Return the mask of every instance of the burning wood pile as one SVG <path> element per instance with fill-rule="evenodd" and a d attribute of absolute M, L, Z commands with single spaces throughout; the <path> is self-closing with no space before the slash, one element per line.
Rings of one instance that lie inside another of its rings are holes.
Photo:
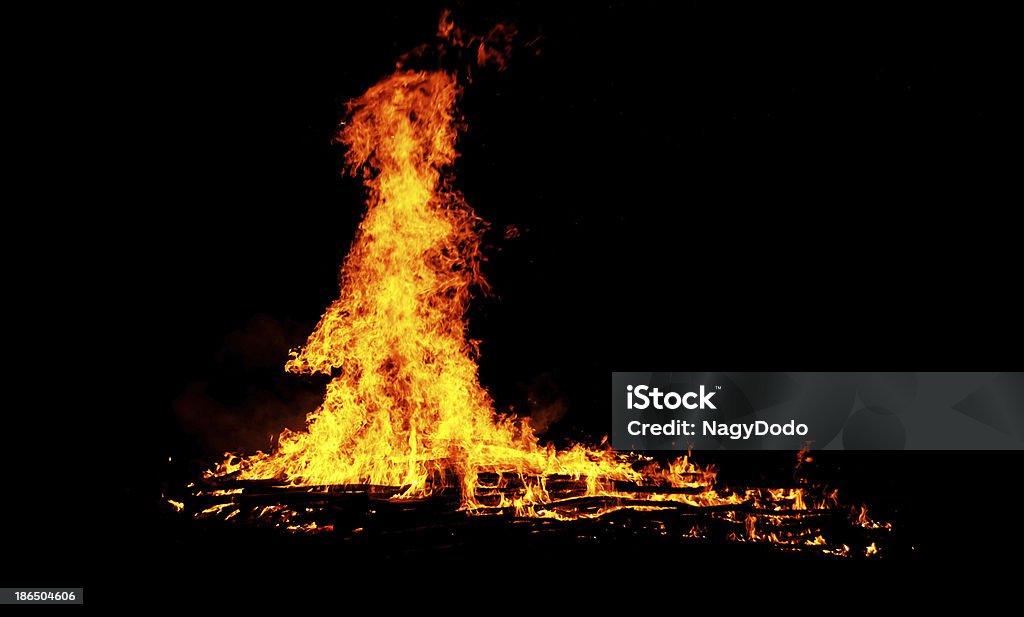
<path fill-rule="evenodd" d="M 846 508 L 839 505 L 834 489 L 816 500 L 808 497 L 814 490 L 802 479 L 787 487 L 714 489 L 716 472 L 685 463 L 693 471 L 675 473 L 687 484 L 647 486 L 625 481 L 609 481 L 593 496 L 587 479 L 563 475 L 537 477 L 491 472 L 478 473 L 473 507 L 466 507 L 457 476 L 437 476 L 428 497 L 406 497 L 410 487 L 358 484 L 297 486 L 269 479 L 238 479 L 236 475 L 210 476 L 167 501 L 202 525 L 241 524 L 299 534 L 332 534 L 344 541 L 365 540 L 381 535 L 390 536 L 500 524 L 510 525 L 527 534 L 586 534 L 592 538 L 630 536 L 661 538 L 680 543 L 712 545 L 743 544 L 768 546 L 775 550 L 840 557 L 869 558 L 878 556 L 891 537 L 892 524 L 869 519 L 866 507 Z M 651 465 L 647 459 L 633 455 L 634 464 Z M 811 457 L 801 452 L 800 465 Z M 530 497 L 542 492 L 542 500 Z"/>
<path fill-rule="evenodd" d="M 331 376 L 322 405 L 308 414 L 305 431 L 284 431 L 273 452 L 226 456 L 221 463 L 178 495 L 169 495 L 168 502 L 194 519 L 246 523 L 306 533 L 333 532 L 346 537 L 388 530 L 503 520 L 538 531 L 593 521 L 607 529 L 624 523 L 634 532 L 705 541 L 772 544 L 780 548 L 840 555 L 878 553 L 875 538 L 888 528 L 838 506 L 835 493 L 812 499 L 804 485 L 777 488 L 717 487 L 715 470 L 699 468 L 686 457 L 660 464 L 646 457 L 579 445 L 563 449 L 540 445 L 527 420 L 499 414 L 478 379 L 478 342 L 467 339 L 465 313 L 473 289 L 487 289 L 481 271 L 480 235 L 485 225 L 452 186 L 447 172 L 456 156 L 458 83 L 447 72 L 399 70 L 351 102 L 337 139 L 346 146 L 348 170 L 365 178 L 369 205 L 341 271 L 340 296 L 326 311 L 304 347 L 295 352 L 285 368 L 298 374 L 323 373 Z M 302 254 L 283 256 L 301 265 Z"/>

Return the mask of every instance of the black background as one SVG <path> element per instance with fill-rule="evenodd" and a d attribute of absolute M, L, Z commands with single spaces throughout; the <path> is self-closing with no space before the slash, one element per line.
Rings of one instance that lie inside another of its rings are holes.
<path fill-rule="evenodd" d="M 475 70 L 460 104 L 468 129 L 460 139 L 454 182 L 492 229 L 486 234 L 487 274 L 497 296 L 476 300 L 469 315 L 472 336 L 482 340 L 481 379 L 501 408 L 529 409 L 528 395 L 567 402 L 568 414 L 552 431 L 553 439 L 598 438 L 608 430 L 607 384 L 611 370 L 1001 370 L 1019 367 L 1019 302 L 1014 299 L 1019 232 L 1008 222 L 1011 198 L 1008 84 L 1013 78 L 999 17 L 982 11 L 856 3 L 835 7 L 613 2 L 597 4 L 453 6 L 455 22 L 480 31 L 496 21 L 515 22 L 528 45 L 514 51 L 507 71 Z M 300 343 L 337 292 L 337 271 L 364 208 L 360 181 L 341 176 L 341 149 L 330 141 L 347 101 L 390 72 L 398 55 L 433 38 L 440 2 L 288 12 L 247 8 L 141 14 L 113 39 L 93 41 L 115 83 L 101 97 L 117 133 L 117 196 L 125 208 L 100 208 L 95 223 L 119 218 L 90 249 L 116 277 L 115 291 L 90 298 L 110 324 L 98 334 L 115 359 L 103 362 L 103 438 L 83 456 L 104 462 L 81 482 L 81 505 L 16 517 L 20 524 L 67 531 L 52 542 L 61 559 L 20 549 L 16 583 L 42 583 L 44 573 L 108 599 L 117 579 L 169 586 L 194 584 L 218 568 L 177 555 L 156 511 L 161 483 L 212 456 L 210 427 L 182 422 L 182 398 L 191 386 L 229 410 L 228 429 L 244 423 L 254 391 L 288 398 L 320 386 L 283 375 L 273 354 Z M 978 504 L 960 493 L 997 496 L 1021 462 L 1017 453 L 923 453 L 834 458 L 854 492 L 900 512 L 935 556 L 963 566 L 1003 540 L 998 525 L 981 526 Z M 255 317 L 281 336 L 256 362 L 229 341 Z M 731 474 L 765 474 L 788 465 L 788 459 L 738 455 L 718 462 Z M 348 566 L 316 565 L 323 577 Z M 293 421 L 302 408 L 265 421 Z M 505 239 L 510 224 L 522 233 Z"/>

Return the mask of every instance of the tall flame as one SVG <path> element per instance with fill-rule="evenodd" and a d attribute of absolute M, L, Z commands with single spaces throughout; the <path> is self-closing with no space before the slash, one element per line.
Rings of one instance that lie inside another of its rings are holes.
<path fill-rule="evenodd" d="M 448 73 L 404 71 L 386 78 L 349 104 L 349 116 L 337 139 L 347 146 L 346 164 L 352 173 L 362 172 L 369 192 L 368 208 L 341 272 L 341 295 L 327 310 L 304 347 L 285 365 L 290 372 L 334 374 L 321 406 L 308 415 L 306 432 L 284 431 L 273 454 L 260 453 L 241 462 L 241 478 L 286 478 L 296 484 L 364 483 L 407 487 L 405 495 L 422 497 L 444 483 L 436 481 L 454 472 L 463 482 L 465 502 L 470 505 L 479 470 L 633 479 L 640 475 L 605 452 L 591 452 L 579 447 L 563 452 L 540 447 L 526 421 L 495 415 L 491 399 L 478 380 L 476 341 L 467 340 L 465 314 L 472 286 L 487 287 L 481 273 L 480 233 L 484 223 L 448 183 L 443 172 L 456 158 L 456 119 L 453 111 L 460 88 Z M 532 488 L 529 501 L 542 498 L 542 491 Z"/>

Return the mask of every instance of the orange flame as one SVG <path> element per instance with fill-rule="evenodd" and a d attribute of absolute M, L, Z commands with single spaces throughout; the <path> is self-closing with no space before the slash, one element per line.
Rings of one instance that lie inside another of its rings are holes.
<path fill-rule="evenodd" d="M 307 416 L 307 431 L 282 433 L 276 451 L 222 464 L 218 474 L 239 469 L 241 478 L 282 478 L 301 485 L 364 483 L 405 487 L 404 496 L 425 496 L 448 484 L 451 473 L 461 481 L 465 505 L 471 508 L 480 470 L 531 475 L 560 474 L 589 479 L 588 494 L 600 494 L 597 478 L 639 481 L 641 475 L 609 452 L 576 447 L 562 452 L 540 447 L 526 420 L 495 415 L 490 397 L 477 378 L 476 341 L 467 340 L 464 316 L 472 285 L 487 289 L 481 273 L 480 232 L 484 225 L 459 194 L 448 185 L 442 171 L 455 160 L 456 122 L 454 108 L 459 89 L 453 76 L 442 72 L 398 72 L 377 84 L 349 105 L 349 118 L 337 138 L 348 147 L 346 161 L 350 172 L 362 171 L 369 191 L 369 206 L 341 273 L 341 295 L 328 309 L 302 349 L 285 366 L 292 372 L 334 374 L 322 405 Z M 517 508 L 546 499 L 543 487 L 526 484 Z"/>

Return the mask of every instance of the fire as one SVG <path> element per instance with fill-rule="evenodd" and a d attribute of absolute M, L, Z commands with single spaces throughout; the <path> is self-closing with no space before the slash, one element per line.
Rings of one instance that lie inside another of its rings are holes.
<path fill-rule="evenodd" d="M 642 476 L 610 452 L 577 447 L 561 452 L 540 446 L 527 421 L 496 414 L 490 397 L 477 378 L 477 341 L 467 340 L 465 314 L 473 287 L 488 288 L 481 272 L 480 234 L 485 225 L 449 183 L 444 171 L 456 159 L 456 100 L 460 91 L 454 77 L 448 73 L 401 71 L 385 79 L 349 104 L 349 116 L 337 139 L 348 147 L 346 161 L 349 171 L 364 175 L 370 202 L 342 271 L 340 297 L 329 307 L 305 345 L 285 366 L 290 372 L 334 374 L 322 405 L 307 416 L 306 432 L 283 432 L 274 451 L 235 461 L 231 456 L 218 470 L 219 475 L 237 469 L 241 479 L 282 478 L 295 485 L 369 484 L 402 487 L 401 497 L 424 497 L 450 484 L 453 476 L 461 485 L 464 507 L 473 509 L 480 471 L 519 475 L 521 480 L 558 474 L 587 479 L 589 495 L 603 493 L 602 481 L 640 481 Z M 529 480 L 515 504 L 517 512 L 549 499 L 542 483 Z M 673 482 L 672 468 L 664 477 Z"/>
<path fill-rule="evenodd" d="M 810 520 L 838 504 L 835 491 L 815 501 L 801 488 L 727 490 L 716 488 L 716 469 L 699 467 L 686 456 L 661 466 L 648 458 L 579 445 L 561 450 L 540 444 L 527 420 L 497 413 L 491 398 L 478 379 L 478 342 L 467 338 L 466 310 L 473 290 L 489 288 L 481 272 L 481 234 L 486 226 L 451 183 L 448 171 L 456 158 L 458 82 L 447 72 L 398 70 L 348 104 L 348 115 L 336 138 L 347 147 L 345 162 L 349 172 L 363 177 L 368 193 L 367 209 L 341 270 L 339 298 L 328 307 L 302 349 L 293 351 L 285 369 L 300 374 L 323 373 L 331 376 L 322 404 L 307 415 L 305 431 L 283 431 L 274 450 L 245 457 L 231 454 L 206 476 L 215 490 L 196 489 L 194 516 L 236 517 L 239 513 L 245 488 L 215 488 L 219 480 L 266 481 L 328 493 L 357 486 L 386 499 L 407 500 L 456 493 L 462 510 L 471 515 L 502 513 L 519 517 L 563 519 L 594 518 L 625 508 L 640 511 L 707 509 L 712 517 L 735 530 L 727 536 L 737 541 L 767 541 L 783 545 L 816 547 L 826 553 L 848 555 L 847 546 L 828 544 L 816 526 L 805 535 L 784 530 L 786 519 Z M 293 523 L 287 505 L 258 505 L 239 517 L 277 518 L 286 529 L 307 532 L 334 530 L 332 526 Z M 702 538 L 710 534 L 706 520 L 688 530 L 689 537 Z M 855 524 L 870 526 L 864 510 Z M 801 451 L 798 467 L 812 458 Z"/>

